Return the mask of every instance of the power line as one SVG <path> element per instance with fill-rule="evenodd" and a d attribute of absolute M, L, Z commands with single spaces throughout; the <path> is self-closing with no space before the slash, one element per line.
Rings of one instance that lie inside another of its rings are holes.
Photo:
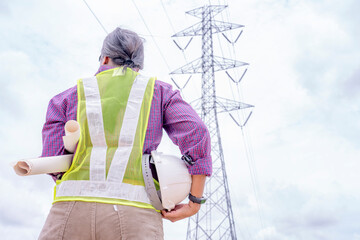
<path fill-rule="evenodd" d="M 104 30 L 107 35 L 108 33 L 107 31 L 99 19 L 96 15 L 92 10 L 86 1 L 87 0 L 83 0 L 83 1 L 91 12 L 97 21 L 103 29 Z"/>
<path fill-rule="evenodd" d="M 176 31 L 170 17 L 169 18 L 168 12 L 162 0 L 160 0 L 162 7 L 163 10 L 171 27 L 173 31 L 173 35 L 177 34 L 176 33 Z M 192 39 L 192 37 L 188 43 L 187 43 L 186 47 L 182 48 L 181 48 L 175 40 L 173 40 L 174 42 L 181 51 L 183 56 L 186 63 L 187 65 L 188 63 L 188 61 L 185 53 L 185 49 L 187 48 L 190 43 Z M 173 78 L 171 78 L 174 83 L 176 86 L 180 91 L 181 95 L 185 98 L 185 94 L 183 91 L 188 82 L 188 80 L 186 83 L 181 89 Z M 194 88 L 196 89 L 196 92 L 200 92 L 195 84 Z M 190 75 L 190 79 L 191 77 L 193 75 Z"/>
<path fill-rule="evenodd" d="M 254 156 L 249 137 L 244 131 L 245 131 L 244 127 L 241 127 L 241 132 L 244 140 L 244 144 L 246 156 L 248 163 L 251 179 L 251 184 L 253 188 L 254 194 L 256 200 L 259 218 L 261 227 L 264 228 L 263 211 L 261 207 L 262 199 L 260 193 L 260 189 L 258 181 L 257 171 Z M 243 94 L 240 94 L 240 85 L 237 83 L 236 85 L 239 98 L 240 101 L 244 100 L 243 99 Z M 243 111 L 239 112 L 238 110 L 237 112 L 238 118 L 240 119 L 245 119 L 245 116 Z M 234 43 L 232 43 L 232 48 L 234 56 L 235 60 L 236 58 L 236 53 Z M 227 21 L 229 21 L 229 12 L 225 10 L 227 18 Z M 219 40 L 219 43 L 221 50 L 222 55 L 223 55 L 223 51 L 221 46 L 221 42 Z M 228 46 L 229 54 L 232 55 L 231 48 L 227 45 Z M 238 70 L 235 71 L 236 78 L 238 78 Z M 224 21 L 223 11 L 221 14 L 222 21 Z M 224 0 L 224 5 L 228 5 L 226 0 Z M 232 88 L 230 87 L 233 96 L 234 98 L 234 94 Z M 219 5 L 221 5 L 220 0 L 218 0 Z M 232 37 L 232 33 L 230 30 L 230 34 Z M 242 118 L 240 118 L 240 113 L 242 116 Z M 230 85 L 230 80 L 229 83 Z M 219 35 L 218 38 L 219 39 Z"/>
<path fill-rule="evenodd" d="M 176 32 L 176 31 L 169 16 L 165 7 L 165 5 L 164 5 L 162 0 L 160 0 L 163 10 L 172 29 L 173 30 L 173 34 L 177 33 Z M 186 63 L 188 63 L 188 61 L 185 54 L 185 49 L 180 50 L 182 51 L 183 56 Z M 175 44 L 177 45 L 176 41 Z M 178 47 L 180 48 L 179 45 Z"/>
<path fill-rule="evenodd" d="M 242 136 L 244 140 L 244 144 L 246 156 L 248 163 L 251 179 L 251 184 L 254 192 L 254 196 L 256 200 L 258 213 L 261 227 L 264 228 L 263 213 L 261 206 L 262 200 L 259 191 L 260 188 L 258 183 L 258 179 L 256 167 L 253 152 L 250 144 L 248 135 L 244 132 L 245 130 L 243 125 L 241 129 Z M 234 58 L 236 59 L 236 53 L 234 43 L 230 43 L 232 44 L 232 49 L 227 45 L 228 50 L 230 55 L 234 54 Z M 238 119 L 246 119 L 243 111 L 237 111 Z M 243 99 L 243 95 L 239 93 L 240 87 L 238 83 L 236 83 L 237 90 L 240 101 L 244 100 Z M 224 53 L 220 39 L 218 34 L 218 39 L 222 57 L 224 57 Z M 235 99 L 235 94 L 234 96 L 233 88 L 230 86 L 231 92 L 234 99 Z M 224 23 L 224 16 L 222 11 L 221 13 L 221 18 Z M 227 21 L 229 21 L 229 14 L 226 10 Z M 239 70 L 235 71 L 236 78 L 238 78 L 238 71 Z M 228 5 L 226 0 L 224 0 L 224 5 L 226 6 Z M 220 0 L 218 0 L 218 4 L 221 5 Z M 232 31 L 230 31 L 230 35 L 232 36 Z M 211 1 L 209 0 L 209 5 Z M 228 83 L 230 84 L 230 79 Z M 242 118 L 240 116 L 241 113 Z"/>
<path fill-rule="evenodd" d="M 133 5 L 134 5 L 138 12 L 145 26 L 151 37 L 159 52 L 169 71 L 169 72 L 171 71 L 170 67 L 167 62 L 162 52 L 157 43 L 148 26 L 146 23 L 146 22 L 139 9 L 134 0 L 132 0 Z"/>
<path fill-rule="evenodd" d="M 162 0 L 160 0 L 162 7 L 169 22 L 174 33 L 176 33 L 175 29 L 167 12 L 164 5 Z"/>
<path fill-rule="evenodd" d="M 158 50 L 167 67 L 170 73 L 171 70 L 164 56 L 155 39 L 146 23 L 144 18 L 141 13 L 134 0 L 132 0 L 132 1 L 140 16 L 146 28 L 150 35 Z M 87 7 L 93 15 L 102 28 L 105 32 L 107 35 L 108 33 L 108 32 L 104 26 L 94 12 L 91 8 L 86 1 L 87 0 L 83 0 L 83 1 Z M 142 35 L 145 36 L 147 35 Z"/>

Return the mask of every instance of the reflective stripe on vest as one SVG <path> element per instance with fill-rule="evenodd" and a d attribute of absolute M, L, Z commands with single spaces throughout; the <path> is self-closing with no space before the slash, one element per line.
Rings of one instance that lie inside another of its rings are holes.
<path fill-rule="evenodd" d="M 105 181 L 106 177 L 106 154 L 107 146 L 105 137 L 103 119 L 99 89 L 96 76 L 87 79 L 83 79 L 83 83 L 84 91 L 86 102 L 86 109 L 87 119 L 89 127 L 90 136 L 93 147 L 91 151 L 90 160 L 90 181 Z"/>
<path fill-rule="evenodd" d="M 141 134 L 141 138 L 145 137 L 147 122 L 142 126 L 143 132 L 137 133 L 138 127 L 139 117 L 142 110 L 149 114 L 153 90 L 153 78 L 151 82 L 152 86 L 151 90 L 146 91 L 150 79 L 138 74 L 133 82 L 123 115 L 121 128 L 115 152 L 111 161 L 107 176 L 106 175 L 107 158 L 109 154 L 109 148 L 106 137 L 103 116 L 102 101 L 97 78 L 95 77 L 83 79 L 83 87 L 86 109 L 86 117 L 90 138 L 91 143 L 89 149 L 90 153 L 89 176 L 89 180 L 81 180 L 67 179 L 65 174 L 64 179 L 57 185 L 55 199 L 63 197 L 88 197 L 121 199 L 149 204 L 151 204 L 147 196 L 143 182 L 141 170 L 141 162 L 138 171 L 142 181 L 137 184 L 131 184 L 123 182 L 126 170 L 134 145 L 136 134 Z M 148 101 L 151 94 L 150 103 L 146 104 L 147 109 L 142 109 L 142 104 L 145 96 Z M 69 169 L 75 175 L 78 168 L 74 167 Z M 141 161 L 142 146 L 138 146 L 141 150 L 140 157 L 135 161 Z M 80 165 L 79 169 L 83 170 L 87 166 Z M 74 160 L 81 158 L 81 156 L 75 155 Z M 114 70 L 112 77 L 116 76 L 116 70 Z M 82 158 L 86 158 L 88 152 L 84 151 L 86 156 Z M 108 88 L 112 86 L 104 85 Z M 133 178 L 139 178 L 138 175 Z M 135 179 L 134 182 L 139 181 Z"/>

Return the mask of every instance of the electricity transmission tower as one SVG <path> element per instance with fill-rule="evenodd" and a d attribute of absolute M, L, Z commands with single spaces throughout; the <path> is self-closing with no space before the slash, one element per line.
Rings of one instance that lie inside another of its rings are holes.
<path fill-rule="evenodd" d="M 202 119 L 207 126 L 211 136 L 211 141 L 213 165 L 213 176 L 207 180 L 204 195 L 207 199 L 206 203 L 197 214 L 189 218 L 187 234 L 187 239 L 237 239 L 236 235 L 234 218 L 231 203 L 222 145 L 219 129 L 218 117 L 218 113 L 227 112 L 253 107 L 252 105 L 216 96 L 215 81 L 215 72 L 248 65 L 247 63 L 221 57 L 214 56 L 213 51 L 213 34 L 220 33 L 231 43 L 223 32 L 233 29 L 245 27 L 241 25 L 214 20 L 214 17 L 228 6 L 213 5 L 196 8 L 185 13 L 201 19 L 200 22 L 173 35 L 172 37 L 202 36 L 202 54 L 200 58 L 188 63 L 182 67 L 173 71 L 169 74 L 192 74 L 201 73 L 202 78 L 201 85 L 201 98 L 193 102 L 193 106 L 200 114 Z M 226 74 L 236 83 L 240 82 L 246 71 L 246 68 L 239 81 L 235 82 L 226 70 Z M 174 41 L 177 46 L 182 50 L 178 44 Z M 240 37 L 242 30 L 236 40 Z M 244 124 L 248 121 L 249 115 Z M 189 45 L 191 39 L 185 48 Z"/>

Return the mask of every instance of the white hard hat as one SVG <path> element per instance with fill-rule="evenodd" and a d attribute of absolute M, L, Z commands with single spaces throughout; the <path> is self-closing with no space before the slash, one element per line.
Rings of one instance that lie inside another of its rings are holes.
<path fill-rule="evenodd" d="M 146 190 L 149 198 L 152 204 L 155 208 L 159 210 L 164 209 L 170 210 L 174 208 L 176 204 L 181 202 L 189 195 L 191 186 L 191 176 L 189 173 L 185 163 L 180 158 L 175 156 L 162 154 L 152 150 L 151 155 L 151 161 L 154 162 L 157 174 L 160 187 L 160 191 L 156 191 L 150 167 L 150 163 L 149 161 L 150 155 L 143 155 L 143 173 L 145 184 Z"/>

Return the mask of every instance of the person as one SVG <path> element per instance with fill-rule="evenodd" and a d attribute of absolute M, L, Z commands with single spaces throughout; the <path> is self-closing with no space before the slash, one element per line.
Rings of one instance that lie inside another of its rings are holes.
<path fill-rule="evenodd" d="M 143 68 L 144 58 L 143 40 L 135 32 L 125 29 L 117 28 L 104 39 L 99 60 L 101 65 L 93 78 L 79 79 L 77 85 L 57 95 L 50 100 L 43 129 L 43 157 L 67 154 L 62 141 L 65 123 L 70 120 L 78 120 L 81 130 L 81 136 L 70 169 L 65 173 L 51 174 L 56 182 L 54 201 L 39 237 L 43 239 L 163 239 L 163 218 L 174 222 L 192 216 L 200 210 L 200 204 L 191 200 L 186 204 L 179 204 L 171 211 L 156 211 L 143 193 L 144 189 L 140 163 L 143 154 L 149 154 L 158 147 L 161 141 L 163 128 L 168 136 L 179 148 L 182 154 L 193 160 L 192 164 L 187 167 L 192 179 L 190 194 L 197 198 L 202 198 L 206 176 L 210 176 L 212 172 L 210 149 L 210 137 L 207 128 L 192 107 L 181 98 L 179 91 L 173 90 L 171 85 L 155 79 L 142 76 L 138 71 Z"/>

